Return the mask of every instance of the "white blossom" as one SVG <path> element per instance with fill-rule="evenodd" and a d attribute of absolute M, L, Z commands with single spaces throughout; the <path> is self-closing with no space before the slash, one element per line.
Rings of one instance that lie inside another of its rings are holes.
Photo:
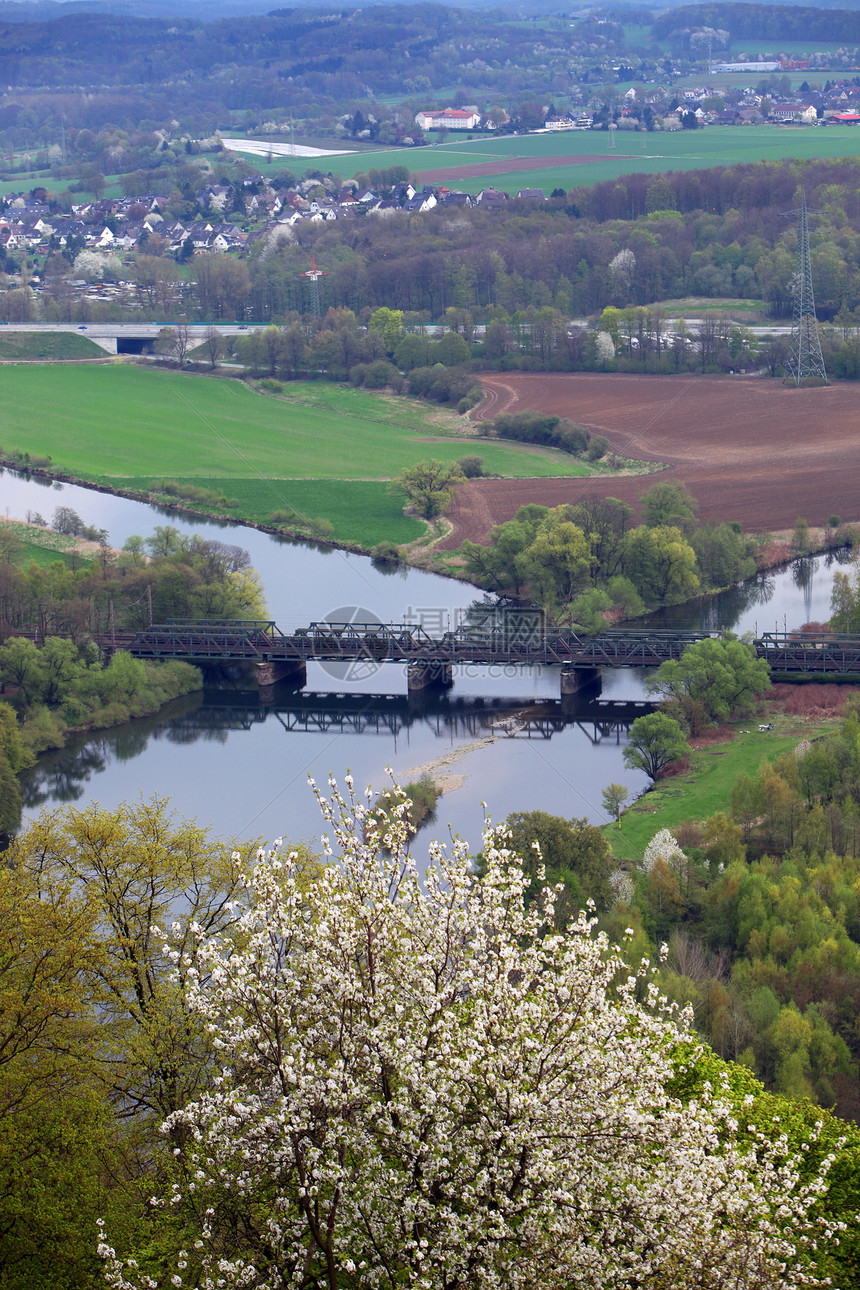
<path fill-rule="evenodd" d="M 595 347 L 598 360 L 603 364 L 613 361 L 615 357 L 615 344 L 610 334 L 605 331 L 598 331 L 595 338 Z"/>
<path fill-rule="evenodd" d="M 629 905 L 633 897 L 634 891 L 633 879 L 621 869 L 616 869 L 610 876 L 609 882 L 615 902 L 623 902 Z"/>
<path fill-rule="evenodd" d="M 673 835 L 668 829 L 661 829 L 650 841 L 643 855 L 642 862 L 642 869 L 649 874 L 659 860 L 673 872 L 679 875 L 685 872 L 687 863 L 686 855 Z"/>
<path fill-rule="evenodd" d="M 685 1106 L 666 1093 L 676 1045 L 688 1025 L 659 995 L 646 965 L 632 972 L 585 913 L 563 935 L 553 928 L 554 889 L 526 908 L 527 877 L 504 829 L 487 827 L 484 839 L 485 875 L 476 877 L 465 843 L 433 844 L 423 879 L 408 850 L 409 824 L 396 808 L 376 828 L 351 789 L 344 799 L 336 787 L 320 806 L 338 854 L 309 886 L 294 853 L 261 852 L 247 875 L 247 906 L 229 943 L 196 931 L 200 969 L 186 984 L 188 1006 L 202 1017 L 229 1066 L 206 1094 L 166 1123 L 184 1137 L 185 1195 L 194 1183 L 196 1283 L 202 1290 L 319 1285 L 367 1290 L 465 1290 L 658 1289 L 786 1290 L 816 1284 L 804 1255 L 817 1230 L 812 1218 L 823 1178 L 804 1186 L 783 1138 L 773 1147 L 761 1135 L 745 1155 L 720 1084 Z M 112 1290 L 139 1290 L 147 1281 L 119 1263 L 101 1233 L 101 1248 Z"/>

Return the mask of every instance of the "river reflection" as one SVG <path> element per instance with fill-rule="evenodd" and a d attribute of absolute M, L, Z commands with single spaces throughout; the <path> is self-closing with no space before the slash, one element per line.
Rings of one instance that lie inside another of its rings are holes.
<path fill-rule="evenodd" d="M 304 693 L 278 687 L 265 699 L 233 677 L 174 704 L 153 717 L 76 742 L 45 758 L 24 782 L 25 820 L 43 807 L 66 802 L 113 807 L 140 794 L 170 797 L 176 810 L 225 836 L 318 839 L 322 825 L 307 777 L 324 786 L 330 772 L 340 779 L 351 768 L 357 785 L 383 786 L 389 766 L 404 783 L 428 766 L 448 783 L 432 832 L 442 837 L 449 828 L 478 844 L 485 808 L 497 820 L 511 811 L 537 809 L 604 822 L 601 793 L 609 782 L 625 783 L 634 796 L 646 786 L 646 777 L 623 766 L 624 725 L 616 706 L 644 700 L 642 677 L 634 670 L 604 672 L 602 700 L 610 707 L 561 708 L 557 670 L 467 667 L 455 671 L 453 691 L 417 702 L 408 696 L 403 668 L 390 665 L 361 674 L 347 665 L 310 664 Z M 230 524 L 209 524 L 168 513 L 168 521 L 184 531 L 231 540 L 247 548 L 262 579 L 271 614 L 285 631 L 333 616 L 417 623 L 435 635 L 465 621 L 482 626 L 487 602 L 467 584 L 341 552 L 317 549 Z M 722 595 L 662 611 L 647 620 L 654 627 L 761 632 L 827 619 L 835 559 L 818 557 L 752 580 Z M 22 518 L 36 509 L 49 520 L 56 505 L 72 506 L 86 522 L 107 529 L 115 547 L 135 532 L 146 538 L 166 517 L 144 504 L 68 485 L 47 485 L 5 472 L 0 477 L 0 503 L 8 514 Z"/>

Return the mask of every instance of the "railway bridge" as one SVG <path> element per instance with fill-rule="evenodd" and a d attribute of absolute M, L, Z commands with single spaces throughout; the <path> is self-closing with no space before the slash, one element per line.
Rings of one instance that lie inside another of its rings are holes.
<path fill-rule="evenodd" d="M 688 644 L 721 635 L 717 632 L 656 631 L 646 628 L 607 631 L 593 636 L 529 625 L 521 631 L 515 619 L 490 628 L 465 625 L 435 637 L 416 624 L 368 622 L 317 622 L 285 633 L 271 620 L 172 620 L 134 633 L 112 632 L 100 640 L 105 650 L 123 649 L 140 658 L 177 658 L 200 664 L 256 664 L 262 688 L 289 678 L 299 687 L 305 684 L 307 662 L 336 663 L 360 668 L 363 676 L 391 662 L 406 667 L 410 692 L 452 684 L 454 667 L 467 665 L 515 667 L 558 666 L 562 696 L 598 686 L 603 668 L 655 668 L 668 659 L 678 659 Z M 765 633 L 751 641 L 757 655 L 767 661 L 773 674 L 785 680 L 860 675 L 860 635 L 780 633 Z M 333 682 L 342 682 L 342 673 L 333 673 Z"/>

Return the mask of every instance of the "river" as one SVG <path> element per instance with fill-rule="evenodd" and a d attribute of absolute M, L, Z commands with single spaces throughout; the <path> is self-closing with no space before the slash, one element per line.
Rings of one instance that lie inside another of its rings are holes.
<path fill-rule="evenodd" d="M 358 788 L 385 786 L 387 766 L 404 782 L 428 764 L 448 785 L 427 836 L 446 837 L 450 830 L 478 844 L 485 809 L 496 820 L 515 810 L 538 809 L 605 822 L 600 793 L 609 782 L 625 783 L 635 797 L 647 784 L 646 776 L 623 767 L 623 733 L 602 713 L 588 707 L 574 717 L 561 714 L 557 671 L 550 669 L 463 668 L 456 672 L 452 691 L 423 701 L 407 699 L 405 673 L 393 663 L 371 670 L 312 664 L 302 693 L 280 685 L 262 700 L 257 692 L 230 681 L 178 702 L 154 717 L 73 741 L 62 752 L 46 756 L 24 782 L 24 820 L 63 801 L 112 807 L 141 795 L 169 797 L 175 810 L 226 836 L 317 841 L 322 825 L 307 777 L 324 786 L 330 773 L 340 780 L 349 769 Z M 452 627 L 481 594 L 466 584 L 405 568 L 383 569 L 364 557 L 287 541 L 237 525 L 182 518 L 140 503 L 74 486 L 26 479 L 7 471 L 0 473 L 0 509 L 18 519 L 38 510 L 49 522 L 57 505 L 72 507 L 88 524 L 107 529 L 113 546 L 120 547 L 131 534 L 149 535 L 159 523 L 244 546 L 262 579 L 271 616 L 286 630 L 325 618 L 417 622 L 432 632 Z M 834 558 L 818 556 L 715 597 L 655 614 L 654 626 L 729 628 L 737 632 L 779 630 L 828 617 Z M 634 670 L 606 671 L 601 700 L 615 703 L 642 699 L 642 676 Z"/>

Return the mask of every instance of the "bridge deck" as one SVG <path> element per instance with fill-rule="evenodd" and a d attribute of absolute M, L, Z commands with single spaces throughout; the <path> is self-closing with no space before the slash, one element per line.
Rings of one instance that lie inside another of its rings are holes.
<path fill-rule="evenodd" d="M 435 665 L 543 665 L 579 668 L 657 667 L 666 660 L 679 658 L 689 643 L 720 635 L 714 632 L 608 631 L 592 637 L 552 630 L 515 630 L 481 631 L 465 626 L 436 638 L 413 624 L 347 623 L 315 623 L 291 633 L 283 633 L 274 622 L 215 622 L 177 621 L 152 626 L 138 633 L 115 633 L 101 643 L 147 658 L 178 658 L 201 662 L 344 662 L 367 661 Z M 777 673 L 860 674 L 860 635 L 767 633 L 752 642 L 757 654 Z"/>

